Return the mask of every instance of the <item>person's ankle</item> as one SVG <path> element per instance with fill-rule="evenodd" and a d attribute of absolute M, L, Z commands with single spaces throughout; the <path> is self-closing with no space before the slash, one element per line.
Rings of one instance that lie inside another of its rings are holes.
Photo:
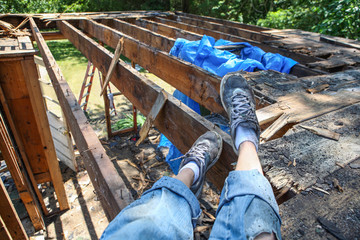
<path fill-rule="evenodd" d="M 257 150 L 256 146 L 252 141 L 248 140 L 244 141 L 239 145 L 239 151 L 244 148 L 251 148 L 255 150 L 255 151 Z"/>

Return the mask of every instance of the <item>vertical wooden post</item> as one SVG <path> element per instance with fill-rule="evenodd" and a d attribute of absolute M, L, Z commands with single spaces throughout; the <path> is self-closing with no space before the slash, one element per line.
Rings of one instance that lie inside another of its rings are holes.
<path fill-rule="evenodd" d="M 27 235 L 18 216 L 9 196 L 1 179 L 0 182 L 0 238 L 3 239 L 28 239 Z"/>
<path fill-rule="evenodd" d="M 137 110 L 135 106 L 133 104 L 133 128 L 136 135 L 137 132 Z M 134 69 L 135 67 L 135 63 L 132 59 L 131 64 Z"/>

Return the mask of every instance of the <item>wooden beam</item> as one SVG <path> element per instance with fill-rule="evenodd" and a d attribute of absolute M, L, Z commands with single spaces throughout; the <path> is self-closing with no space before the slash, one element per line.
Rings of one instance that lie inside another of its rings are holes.
<path fill-rule="evenodd" d="M 201 20 L 196 18 L 192 18 L 181 15 L 173 16 L 170 15 L 169 17 L 176 21 L 181 22 L 198 27 L 203 27 L 208 29 L 217 31 L 237 36 L 251 40 L 258 41 L 256 42 L 261 42 L 274 40 L 281 39 L 278 37 L 272 36 L 272 35 L 255 31 L 244 29 L 229 26 L 225 24 L 221 24 L 205 20 Z"/>
<path fill-rule="evenodd" d="M 42 32 L 42 34 L 44 38 L 46 41 L 53 40 L 62 40 L 66 38 L 61 34 L 61 33 L 57 31 L 58 32 Z"/>
<path fill-rule="evenodd" d="M 106 76 L 103 85 L 102 83 L 102 88 L 100 94 L 101 97 L 102 95 L 106 89 L 109 83 L 111 75 L 112 75 L 114 68 L 118 61 L 122 52 L 124 47 L 123 46 L 123 38 L 119 39 L 118 43 L 115 49 L 115 53 L 113 58 Z"/>
<path fill-rule="evenodd" d="M 234 21 L 230 21 L 228 20 L 215 18 L 206 16 L 202 16 L 188 13 L 180 12 L 175 12 L 176 15 L 184 16 L 188 17 L 205 21 L 217 23 L 225 25 L 230 27 L 234 27 L 242 29 L 247 29 L 253 31 L 259 32 L 268 30 L 272 30 L 270 28 L 262 27 L 254 25 L 246 24 Z"/>
<path fill-rule="evenodd" d="M 154 124 L 181 152 L 185 153 L 192 145 L 199 136 L 210 130 L 218 131 L 224 140 L 224 145 L 222 154 L 219 161 L 209 172 L 208 177 L 218 188 L 221 188 L 228 173 L 232 170 L 231 163 L 235 162 L 237 157 L 232 148 L 230 136 L 222 131 L 213 124 L 194 112 L 172 96 L 169 95 L 163 109 L 158 116 Z M 145 116 L 147 116 L 160 91 L 159 87 L 125 63 L 121 60 L 117 65 L 111 81 Z M 67 37 L 84 56 L 92 59 L 93 64 L 104 74 L 106 74 L 107 68 L 111 61 L 113 54 L 101 46 L 96 42 L 68 23 L 64 21 L 58 23 L 58 27 L 65 37 Z M 125 51 L 127 49 L 125 41 Z M 108 38 L 108 33 L 105 34 Z"/>
<path fill-rule="evenodd" d="M 133 199 L 122 178 L 118 174 L 113 164 L 109 158 L 79 105 L 78 106 L 76 98 L 69 87 L 46 43 L 34 22 L 30 19 L 33 33 L 39 48 L 55 91 L 71 131 L 76 144 L 83 159 L 86 168 L 102 204 L 103 208 L 109 219 L 113 219 L 123 208 L 133 201 Z M 96 54 L 94 55 L 87 55 L 88 59 L 92 59 Z M 68 38 L 68 35 L 63 35 Z M 107 62 L 110 63 L 111 59 Z M 64 33 L 63 29 L 61 32 Z"/>
<path fill-rule="evenodd" d="M 148 70 L 173 86 L 191 98 L 211 111 L 225 115 L 225 112 L 221 104 L 220 97 L 218 93 L 220 89 L 220 78 L 192 64 L 174 57 L 163 51 L 158 50 L 122 33 L 102 24 L 89 20 L 82 20 L 80 23 L 80 28 L 94 37 L 111 47 L 115 48 L 120 38 L 124 36 L 124 48 L 123 55 L 131 59 L 141 66 Z"/>
<path fill-rule="evenodd" d="M 272 46 L 266 44 L 251 40 L 243 38 L 229 34 L 214 30 L 207 29 L 199 26 L 194 26 L 184 23 L 178 22 L 163 18 L 159 18 L 157 17 L 153 19 L 157 22 L 172 26 L 181 29 L 197 33 L 202 35 L 206 35 L 214 37 L 216 39 L 222 39 L 229 40 L 235 42 L 247 42 L 253 45 L 258 47 L 267 52 L 278 53 L 282 55 L 293 59 L 298 62 L 302 64 L 323 60 L 323 59 L 302 54 L 292 52 L 288 51 Z"/>
<path fill-rule="evenodd" d="M 17 239 L 21 240 L 22 239 L 27 240 L 28 238 L 24 228 L 14 207 L 10 198 L 2 181 L 1 179 L 0 184 L 0 222 L 1 220 L 0 227 L 0 235 L 1 239 L 8 239 L 2 237 L 6 236 L 10 236 L 9 240 L 10 239 Z"/>

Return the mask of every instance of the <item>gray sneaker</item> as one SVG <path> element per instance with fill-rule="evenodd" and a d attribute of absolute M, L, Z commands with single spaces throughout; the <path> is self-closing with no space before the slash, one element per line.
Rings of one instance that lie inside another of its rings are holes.
<path fill-rule="evenodd" d="M 199 167 L 199 177 L 196 182 L 194 182 L 190 189 L 198 199 L 202 191 L 203 186 L 206 172 L 214 165 L 219 158 L 222 150 L 222 139 L 220 135 L 215 132 L 209 131 L 198 138 L 187 153 L 182 157 L 183 159 L 180 165 L 179 170 L 188 163 L 194 161 Z"/>
<path fill-rule="evenodd" d="M 227 73 L 222 79 L 220 89 L 220 95 L 222 103 L 224 108 L 228 114 L 230 122 L 230 132 L 233 142 L 233 147 L 236 154 L 239 153 L 235 146 L 236 130 L 237 126 L 242 126 L 248 128 L 254 129 L 257 136 L 257 140 L 259 141 L 260 133 L 260 128 L 255 112 L 255 101 L 254 94 L 251 88 L 248 84 L 246 80 L 242 75 L 242 71 Z"/>

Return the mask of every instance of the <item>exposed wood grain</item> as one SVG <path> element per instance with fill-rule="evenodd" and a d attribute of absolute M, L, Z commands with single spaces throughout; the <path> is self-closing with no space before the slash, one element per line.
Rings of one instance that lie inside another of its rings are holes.
<path fill-rule="evenodd" d="M 336 133 L 327 129 L 315 127 L 305 126 L 301 126 L 301 125 L 299 126 L 310 131 L 317 135 L 321 136 L 338 141 L 340 137 L 340 134 L 338 133 Z"/>
<path fill-rule="evenodd" d="M 61 106 L 63 110 L 76 144 L 83 159 L 86 168 L 102 205 L 109 219 L 113 219 L 121 209 L 125 207 L 133 200 L 131 195 L 105 151 L 95 133 L 88 122 L 86 117 L 78 104 L 75 97 L 64 78 L 54 58 L 35 24 L 32 22 L 33 33 L 38 45 L 48 72 Z M 97 54 L 93 53 L 87 56 L 90 59 L 94 58 L 97 59 Z M 112 59 L 107 59 L 108 65 Z M 63 36 L 69 37 L 67 34 Z M 64 33 L 63 29 L 61 32 Z"/>
<path fill-rule="evenodd" d="M 2 88 L 0 86 L 0 99 L 3 109 L 4 112 L 7 117 L 7 121 L 14 137 L 18 149 L 22 159 L 22 164 L 24 165 L 31 183 L 42 208 L 43 213 L 46 215 L 48 214 L 48 211 L 45 205 L 42 195 L 39 190 L 37 186 L 37 182 L 35 178 L 28 159 L 25 148 L 18 131 L 16 130 L 13 118 L 12 118 L 8 103 L 3 92 Z"/>
<path fill-rule="evenodd" d="M 44 103 L 40 86 L 38 72 L 33 58 L 21 62 L 23 71 L 27 73 L 24 79 L 29 93 L 29 97 L 36 117 L 36 121 L 37 129 L 39 133 L 41 141 L 41 146 L 44 152 L 45 158 L 49 167 L 49 171 L 51 178 L 59 204 L 60 210 L 69 209 L 69 206 L 61 173 L 58 160 L 57 159 L 55 148 L 52 137 Z M 32 19 L 30 19 L 31 23 L 35 24 Z"/>
<path fill-rule="evenodd" d="M 24 240 L 28 239 L 27 235 L 23 226 L 18 216 L 16 211 L 8 194 L 2 181 L 0 181 L 0 216 L 1 220 L 0 220 L 2 224 L 0 224 L 0 232 L 4 232 L 3 228 L 5 228 L 7 233 L 9 233 L 10 237 L 10 239 L 17 239 L 21 240 L 24 239 Z M 0 237 L 5 235 L 0 233 Z M 5 240 L 7 238 L 0 238 Z"/>
<path fill-rule="evenodd" d="M 35 195 L 32 191 L 31 187 L 29 186 L 29 182 L 25 175 L 20 170 L 20 165 L 19 167 L 20 160 L 15 152 L 14 148 L 12 145 L 9 134 L 6 128 L 3 117 L 1 115 L 0 128 L 0 149 L 3 154 L 8 167 L 17 189 L 20 197 L 23 202 L 35 229 L 37 230 L 44 229 L 45 225 L 41 215 L 40 210 L 36 203 L 37 201 Z"/>

